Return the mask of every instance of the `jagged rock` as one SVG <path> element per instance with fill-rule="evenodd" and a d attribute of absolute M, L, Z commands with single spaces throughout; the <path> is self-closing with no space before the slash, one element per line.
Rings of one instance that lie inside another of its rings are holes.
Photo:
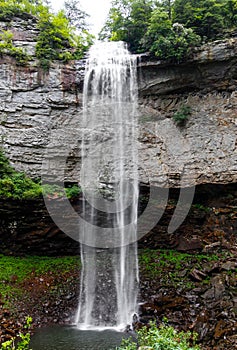
<path fill-rule="evenodd" d="M 151 61 L 149 57 L 141 59 L 138 71 L 139 93 L 139 140 L 138 144 L 140 181 L 164 187 L 182 187 L 205 183 L 228 183 L 237 181 L 236 124 L 237 94 L 236 90 L 237 72 L 237 38 L 227 40 L 214 42 L 203 47 L 195 53 L 194 57 L 185 63 L 173 65 L 167 62 Z M 10 160 L 18 170 L 24 171 L 31 176 L 38 177 L 46 171 L 42 169 L 42 163 L 45 158 L 49 159 L 50 167 L 47 173 L 53 182 L 62 178 L 67 181 L 78 181 L 80 170 L 82 102 L 82 90 L 85 64 L 85 60 L 63 64 L 54 62 L 48 72 L 44 72 L 35 62 L 25 67 L 17 66 L 11 57 L 2 57 L 0 61 L 0 142 Z M 34 16 L 13 17 L 11 22 L 0 22 L 0 30 L 8 28 L 13 31 L 15 44 L 26 47 L 28 52 L 34 53 L 37 34 L 36 21 Z M 184 128 L 178 127 L 170 117 L 184 104 L 190 105 L 192 113 Z M 106 130 L 100 142 L 108 142 L 109 130 Z M 65 167 L 65 173 L 58 170 Z"/>

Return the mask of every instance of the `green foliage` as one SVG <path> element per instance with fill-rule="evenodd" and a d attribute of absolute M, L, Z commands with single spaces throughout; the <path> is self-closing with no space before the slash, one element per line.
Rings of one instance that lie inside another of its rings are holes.
<path fill-rule="evenodd" d="M 73 27 L 70 26 L 69 21 L 66 17 L 64 12 L 60 11 L 55 15 L 49 12 L 46 7 L 45 10 L 40 14 L 38 23 L 39 33 L 37 41 L 36 50 L 36 55 L 39 60 L 42 67 L 48 69 L 52 60 L 60 60 L 66 62 L 73 59 L 78 59 L 82 57 L 93 41 L 93 36 L 89 34 L 86 30 L 81 31 L 80 35 L 76 35 L 74 32 Z"/>
<path fill-rule="evenodd" d="M 32 199 L 41 196 L 42 192 L 41 186 L 40 185 L 29 178 L 23 173 L 19 172 L 13 172 L 10 177 L 5 177 L 5 176 L 1 179 L 0 180 L 0 196 L 5 197 L 3 198 L 25 199 Z"/>
<path fill-rule="evenodd" d="M 21 48 L 19 47 L 15 47 L 12 40 L 13 38 L 13 34 L 10 32 L 12 31 L 2 31 L 4 32 L 0 33 L 0 54 L 1 56 L 5 54 L 9 55 L 15 58 L 18 63 L 22 65 L 26 64 L 28 62 L 29 58 L 29 57 L 25 51 Z"/>
<path fill-rule="evenodd" d="M 106 22 L 100 34 L 100 39 L 121 40 L 127 42 L 131 51 L 137 53 L 144 51 L 148 51 L 161 59 L 168 59 L 174 62 L 180 62 L 184 60 L 193 52 L 194 48 L 207 39 L 210 40 L 217 38 L 236 29 L 237 23 L 237 0 L 201 0 L 198 2 L 195 0 L 163 0 L 159 1 L 151 0 L 114 0 Z"/>
<path fill-rule="evenodd" d="M 28 13 L 37 17 L 38 21 L 37 26 L 39 30 L 39 35 L 37 36 L 36 55 L 40 64 L 46 71 L 50 66 L 51 61 L 56 60 L 60 60 L 64 62 L 74 59 L 78 59 L 82 57 L 87 49 L 92 44 L 94 37 L 86 31 L 84 22 L 83 21 L 81 31 L 77 26 L 77 31 L 70 20 L 66 16 L 65 12 L 62 10 L 55 14 L 51 12 L 49 7 L 45 5 L 40 1 L 21 0 L 13 1 L 15 0 L 5 1 L 1 0 L 0 3 L 0 18 L 10 20 L 15 14 L 20 16 L 26 13 Z M 13 56 L 21 64 L 26 62 L 30 59 L 21 48 L 14 47 L 11 36 L 10 40 L 7 41 L 2 39 L 2 43 L 0 43 L 0 54 L 7 54 Z M 81 17 L 86 16 L 86 14 L 81 10 Z M 79 8 L 76 9 L 80 12 Z"/>
<path fill-rule="evenodd" d="M 182 105 L 177 112 L 174 113 L 172 119 L 180 126 L 184 126 L 184 125 L 190 116 L 191 114 L 191 107 L 187 105 Z"/>
<path fill-rule="evenodd" d="M 111 40 L 121 40 L 127 42 L 131 51 L 136 52 L 149 51 L 153 54 L 161 59 L 170 59 L 179 62 L 187 57 L 195 46 L 200 44 L 201 38 L 190 29 L 185 28 L 183 25 L 172 22 L 171 14 L 172 10 L 171 5 L 171 1 L 164 1 L 162 4 L 147 0 L 115 0 L 112 5 L 107 21 L 100 35 L 101 38 L 108 38 Z"/>
<path fill-rule="evenodd" d="M 30 15 L 38 16 L 39 14 L 45 7 L 43 4 L 43 1 L 39 0 L 0 0 L 0 19 L 9 20 L 11 20 L 13 16 L 24 16 L 25 13 L 32 14 Z"/>
<path fill-rule="evenodd" d="M 56 274 L 60 273 L 63 274 L 71 271 L 80 266 L 80 263 L 78 257 L 43 257 L 37 256 L 17 257 L 0 255 L 0 293 L 3 298 L 2 302 L 6 296 L 11 299 L 15 296 L 21 296 L 25 292 L 21 285 L 26 280 L 33 274 L 35 276 L 39 276 L 44 275 L 49 272 L 52 272 Z M 14 308 L 14 305 L 9 304 L 8 306 L 10 309 Z M 15 276 L 16 283 L 12 282 L 12 277 Z M 5 302 L 8 304 L 8 298 Z"/>
<path fill-rule="evenodd" d="M 0 179 L 4 177 L 2 176 L 8 176 L 12 174 L 13 173 L 13 169 L 10 164 L 8 159 L 7 158 L 1 150 L 0 148 Z"/>
<path fill-rule="evenodd" d="M 20 9 L 19 4 L 16 3 L 16 2 L 9 0 L 11 1 L 6 1 L 2 0 L 1 2 L 0 0 L 0 19 L 12 18 L 13 16 L 18 14 L 19 12 L 20 14 Z"/>
<path fill-rule="evenodd" d="M 204 38 L 214 39 L 224 32 L 226 29 L 236 27 L 237 21 L 237 0 L 201 0 L 197 2 L 196 0 L 175 0 L 173 7 L 174 21 L 180 22 L 186 26 L 191 28 L 198 34 Z"/>
<path fill-rule="evenodd" d="M 82 192 L 80 187 L 77 185 L 75 185 L 75 184 L 65 188 L 59 185 L 55 184 L 46 184 L 42 185 L 42 192 L 44 196 L 47 196 L 53 198 L 58 198 L 66 196 L 68 199 L 72 199 L 79 196 L 81 193 Z"/>
<path fill-rule="evenodd" d="M 82 192 L 81 188 L 76 185 L 75 185 L 65 188 L 66 193 L 67 197 L 71 199 L 72 198 L 78 197 L 81 193 Z"/>
<path fill-rule="evenodd" d="M 65 48 L 70 48 L 70 33 L 68 30 L 68 22 L 65 17 L 62 11 L 61 11 L 55 16 L 50 13 L 46 7 L 40 15 L 38 25 L 39 33 L 37 41 L 36 50 L 36 55 L 40 62 L 42 67 L 48 69 L 52 60 L 60 59 L 65 52 Z M 68 59 L 72 59 L 72 55 L 69 52 Z"/>
<path fill-rule="evenodd" d="M 177 288 L 193 289 L 194 285 L 190 279 L 188 273 L 184 275 L 179 273 L 185 270 L 189 271 L 191 266 L 195 265 L 199 269 L 204 263 L 211 262 L 215 262 L 222 258 L 222 255 L 212 254 L 191 254 L 178 252 L 174 250 L 153 250 L 147 249 L 142 251 L 139 255 L 139 264 L 142 276 L 147 276 L 147 278 L 152 279 L 159 281 L 159 285 Z"/>
<path fill-rule="evenodd" d="M 21 199 L 26 199 L 39 197 L 42 193 L 42 189 L 39 183 L 35 182 L 31 179 L 27 177 L 24 173 L 16 172 L 13 167 L 11 167 L 8 160 L 0 149 L 0 197 L 6 198 Z"/>
<path fill-rule="evenodd" d="M 110 38 L 110 40 L 117 41 L 119 40 L 127 42 L 131 51 L 134 52 L 143 52 L 143 47 L 141 41 L 146 32 L 152 11 L 152 0 L 113 0 L 111 8 L 106 22 L 100 34 L 100 39 Z"/>
<path fill-rule="evenodd" d="M 26 333 L 20 333 L 19 335 L 19 339 L 13 338 L 1 344 L 1 346 L 0 350 L 33 350 L 29 348 L 30 340 L 30 333 L 28 332 Z M 24 326 L 25 329 L 29 330 L 31 326 L 32 322 L 32 318 L 28 316 L 26 319 L 26 323 Z M 17 343 L 16 341 L 17 339 Z"/>
<path fill-rule="evenodd" d="M 182 24 L 176 23 L 172 24 L 169 18 L 167 13 L 158 11 L 154 11 L 146 35 L 143 40 L 144 41 L 144 45 L 147 49 L 150 45 L 150 52 L 155 54 L 158 58 L 163 59 L 167 59 L 176 62 L 181 62 L 191 54 L 192 50 L 200 44 L 201 38 L 196 34 L 195 34 L 191 28 L 185 28 Z"/>
<path fill-rule="evenodd" d="M 41 197 L 43 195 L 48 196 L 54 198 L 58 198 L 66 196 L 69 199 L 77 197 L 81 193 L 81 189 L 77 185 L 73 185 L 66 188 L 58 185 L 46 184 L 42 185 L 38 182 L 33 180 L 25 175 L 24 173 L 15 171 L 13 167 L 10 165 L 9 161 L 0 149 L 0 197 L 5 198 L 20 199 L 35 199 Z"/>
<path fill-rule="evenodd" d="M 154 322 L 150 322 L 149 328 L 144 327 L 137 332 L 137 340 L 138 344 L 142 349 L 143 345 L 145 349 L 156 350 L 198 350 L 201 348 L 197 345 L 195 345 L 196 335 L 189 332 L 179 332 L 172 327 L 171 326 L 163 325 L 158 328 Z M 122 341 L 121 347 L 117 348 L 117 350 L 137 350 L 137 344 L 131 338 Z"/>

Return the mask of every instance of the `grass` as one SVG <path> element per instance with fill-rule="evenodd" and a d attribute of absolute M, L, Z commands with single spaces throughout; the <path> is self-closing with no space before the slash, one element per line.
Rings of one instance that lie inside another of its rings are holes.
<path fill-rule="evenodd" d="M 41 257 L 37 256 L 17 257 L 0 255 L 0 294 L 3 299 L 10 296 L 20 296 L 24 291 L 21 287 L 21 283 L 30 278 L 31 275 L 38 276 L 44 276 L 48 272 L 52 272 L 55 274 L 64 274 L 71 271 L 75 268 L 80 266 L 79 257 Z"/>
<path fill-rule="evenodd" d="M 216 254 L 192 254 L 182 253 L 171 250 L 154 250 L 146 249 L 139 251 L 139 260 L 140 274 L 146 278 L 157 279 L 162 286 L 169 286 L 191 288 L 193 287 L 193 283 L 188 275 L 193 266 L 201 269 L 204 263 L 219 261 L 220 256 Z M 8 295 L 21 295 L 22 291 L 21 284 L 32 276 L 43 276 L 49 272 L 55 274 L 63 275 L 75 269 L 80 267 L 79 257 L 45 257 L 33 256 L 19 257 L 0 255 L 0 293 L 3 298 Z M 208 279 L 204 279 L 203 284 L 209 283 Z M 180 272 L 187 270 L 185 276 Z"/>
<path fill-rule="evenodd" d="M 194 266 L 197 268 L 202 269 L 203 264 L 205 263 L 218 261 L 220 259 L 220 255 L 214 254 L 191 254 L 179 252 L 172 250 L 155 250 L 145 249 L 140 252 L 139 257 L 139 263 L 141 274 L 145 277 L 150 279 L 154 279 L 158 280 L 161 285 L 166 286 L 172 286 L 175 288 L 181 287 L 191 289 L 194 287 L 194 284 L 190 278 L 189 273 Z"/>

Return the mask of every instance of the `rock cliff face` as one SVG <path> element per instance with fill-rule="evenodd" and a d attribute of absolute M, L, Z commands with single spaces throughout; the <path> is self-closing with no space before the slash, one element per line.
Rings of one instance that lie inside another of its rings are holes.
<path fill-rule="evenodd" d="M 237 51 L 237 38 L 224 41 L 218 41 L 208 45 L 196 52 L 193 58 L 183 64 L 175 65 L 168 65 L 158 61 L 150 61 L 149 58 L 143 57 L 139 66 L 139 85 L 141 112 L 140 122 L 143 127 L 141 135 L 142 155 L 146 158 L 148 148 L 150 154 L 148 168 L 162 184 L 166 181 L 171 185 L 177 185 L 177 179 L 181 178 L 181 182 L 195 183 L 220 182 L 224 183 L 236 181 L 237 171 L 236 165 L 237 161 L 236 138 L 237 134 L 237 61 L 236 57 Z M 191 115 L 184 128 L 180 128 L 175 125 L 172 119 L 173 114 L 183 105 L 191 106 Z M 188 175 L 182 177 L 182 173 Z"/>
<path fill-rule="evenodd" d="M 142 182 L 149 182 L 154 185 L 175 187 L 206 183 L 228 183 L 237 181 L 237 153 L 236 146 L 237 124 L 237 38 L 224 41 L 219 41 L 206 46 L 195 53 L 194 57 L 185 63 L 173 65 L 143 57 L 139 61 L 138 73 L 139 89 L 139 134 L 140 178 Z M 53 180 L 63 176 L 66 181 L 79 181 L 81 131 L 83 66 L 80 61 L 67 64 L 54 63 L 48 72 L 44 72 L 33 60 L 27 67 L 19 67 L 11 57 L 0 57 L 0 142 L 6 153 L 16 168 L 25 172 L 34 177 L 39 177 L 42 172 L 42 163 L 46 153 L 50 163 L 50 174 Z M 36 32 L 33 19 L 19 19 L 15 18 L 12 27 L 15 42 L 26 47 L 28 52 L 34 53 Z M 191 115 L 184 127 L 177 126 L 171 116 L 184 105 L 191 106 Z M 1 22 L 0 27 L 6 30 L 6 23 Z"/>

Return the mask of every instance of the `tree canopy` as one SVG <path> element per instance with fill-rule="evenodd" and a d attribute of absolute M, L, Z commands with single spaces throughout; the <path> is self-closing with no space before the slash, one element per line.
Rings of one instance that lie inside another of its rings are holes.
<path fill-rule="evenodd" d="M 178 61 L 182 61 L 192 52 L 192 48 L 208 40 L 214 40 L 228 34 L 237 28 L 237 0 L 159 0 L 113 0 L 106 22 L 100 34 L 100 39 L 117 40 L 121 40 L 127 42 L 131 51 L 136 53 L 148 51 L 162 59 L 172 59 Z"/>

